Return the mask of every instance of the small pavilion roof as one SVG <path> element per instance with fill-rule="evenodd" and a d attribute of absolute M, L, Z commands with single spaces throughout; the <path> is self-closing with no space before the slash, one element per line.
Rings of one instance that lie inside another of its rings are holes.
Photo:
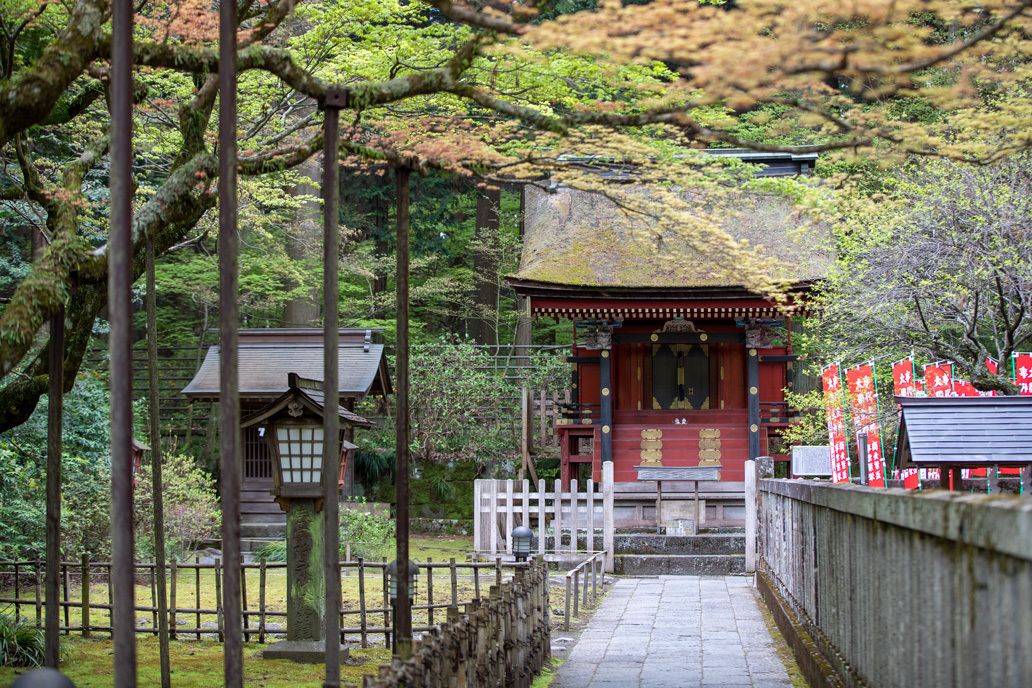
<path fill-rule="evenodd" d="M 241 398 L 248 401 L 269 401 L 278 397 L 285 391 L 288 373 L 296 373 L 303 378 L 320 379 L 324 376 L 322 329 L 296 328 L 279 329 L 241 330 L 239 334 L 239 388 Z M 359 398 L 369 395 L 386 395 L 392 391 L 383 344 L 372 342 L 372 334 L 382 330 L 341 329 L 338 349 L 339 393 L 343 398 Z M 220 352 L 218 346 L 211 346 L 195 376 L 181 392 L 192 399 L 218 401 L 220 394 Z"/>
<path fill-rule="evenodd" d="M 293 401 L 297 401 L 312 414 L 323 417 L 325 406 L 325 397 L 321 388 L 322 382 L 318 380 L 303 378 L 295 373 L 290 373 L 287 377 L 287 390 L 264 407 L 242 418 L 241 423 L 242 428 L 258 424 L 279 412 Z M 372 423 L 368 420 L 341 406 L 338 406 L 338 416 L 340 421 L 347 426 L 362 427 L 371 427 Z M 357 447 L 352 444 L 346 448 L 352 449 Z"/>
<path fill-rule="evenodd" d="M 896 449 L 896 466 L 907 467 L 916 465 L 969 464 L 977 466 L 999 464 L 1032 464 L 1032 396 L 999 396 L 994 397 L 895 397 L 896 403 L 902 407 Z"/>

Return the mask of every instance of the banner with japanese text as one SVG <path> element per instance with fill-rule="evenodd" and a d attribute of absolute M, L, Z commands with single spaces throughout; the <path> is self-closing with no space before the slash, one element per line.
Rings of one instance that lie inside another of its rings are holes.
<path fill-rule="evenodd" d="M 851 406 L 855 430 L 858 438 L 866 433 L 868 447 L 867 456 L 859 459 L 867 462 L 868 485 L 878 487 L 885 487 L 885 478 L 884 463 L 878 419 L 878 411 L 874 370 L 872 365 L 868 364 L 846 371 L 847 386 L 852 400 Z"/>
<path fill-rule="evenodd" d="M 974 387 L 968 380 L 955 379 L 954 382 L 954 388 L 955 396 L 964 397 L 974 397 L 983 396 L 983 394 L 976 389 Z"/>
<path fill-rule="evenodd" d="M 953 389 L 952 368 L 952 364 L 948 361 L 924 366 L 924 373 L 927 395 L 930 397 L 950 397 L 955 396 Z"/>
<path fill-rule="evenodd" d="M 839 365 L 835 364 L 821 372 L 829 437 L 829 442 L 833 473 L 832 478 L 834 483 L 849 482 L 850 478 L 848 448 L 846 437 L 845 419 L 842 407 L 840 370 Z"/>
<path fill-rule="evenodd" d="M 893 376 L 893 392 L 895 396 L 905 396 L 910 397 L 917 396 L 917 381 L 914 374 L 914 359 L 911 357 L 893 364 L 892 368 Z"/>
<path fill-rule="evenodd" d="M 1024 395 L 1032 395 L 1032 353 L 1015 353 L 1013 356 L 1013 378 L 1015 383 L 1019 389 L 1019 394 Z"/>

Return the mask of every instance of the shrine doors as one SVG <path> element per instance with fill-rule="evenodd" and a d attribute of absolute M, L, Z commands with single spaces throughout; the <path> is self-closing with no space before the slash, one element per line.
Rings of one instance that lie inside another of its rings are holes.
<path fill-rule="evenodd" d="M 708 344 L 653 344 L 652 349 L 652 409 L 681 410 L 697 410 L 710 408 L 710 377 L 711 369 Z"/>

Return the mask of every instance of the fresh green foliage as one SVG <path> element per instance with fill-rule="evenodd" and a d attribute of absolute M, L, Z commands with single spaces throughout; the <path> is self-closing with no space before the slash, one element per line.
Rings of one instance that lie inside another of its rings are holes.
<path fill-rule="evenodd" d="M 6 614 L 0 614 L 0 666 L 31 667 L 41 666 L 44 660 L 45 650 L 45 642 L 43 630 L 30 623 Z"/>
<path fill-rule="evenodd" d="M 396 523 L 388 514 L 370 512 L 365 509 L 365 499 L 358 499 L 357 508 L 341 508 L 340 513 L 340 553 L 343 558 L 347 547 L 350 543 L 352 557 L 362 557 L 370 560 L 379 559 L 385 556 L 391 557 L 396 548 Z"/>
<path fill-rule="evenodd" d="M 166 551 L 166 556 L 184 559 L 191 555 L 200 541 L 214 537 L 218 531 L 221 517 L 214 481 L 207 473 L 197 466 L 192 457 L 184 454 L 165 454 L 162 467 L 162 488 Z M 134 520 L 137 548 L 143 558 L 153 557 L 153 517 L 154 503 L 151 476 L 147 466 L 135 483 Z"/>

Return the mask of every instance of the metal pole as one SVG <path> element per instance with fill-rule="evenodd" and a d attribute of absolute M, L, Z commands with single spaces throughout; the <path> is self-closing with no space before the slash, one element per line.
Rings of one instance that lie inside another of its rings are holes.
<path fill-rule="evenodd" d="M 411 656 L 412 630 L 409 579 L 409 410 L 409 234 L 410 228 L 409 189 L 410 169 L 402 167 L 395 169 L 397 189 L 397 336 L 395 372 L 396 380 L 397 421 L 396 440 L 396 485 L 397 599 L 397 638 L 398 654 L 405 658 Z"/>
<path fill-rule="evenodd" d="M 239 497 L 241 476 L 240 417 L 238 366 L 238 299 L 237 172 L 237 145 L 236 136 L 237 114 L 236 74 L 237 68 L 237 2 L 220 2 L 219 73 L 220 104 L 219 117 L 219 250 L 220 272 L 220 328 L 221 484 L 223 577 L 222 587 L 225 633 L 224 654 L 224 675 L 226 688 L 243 688 L 240 574 L 241 570 Z"/>
<path fill-rule="evenodd" d="M 159 657 L 162 688 L 171 688 L 170 670 L 168 606 L 166 590 L 166 569 L 163 500 L 162 457 L 160 431 L 160 400 L 158 387 L 155 264 L 154 244 L 148 240 L 146 252 L 146 307 L 149 379 L 149 403 L 154 532 L 156 587 L 159 639 Z"/>
<path fill-rule="evenodd" d="M 61 306 L 51 319 L 49 344 L 48 415 L 47 467 L 46 472 L 46 559 L 45 602 L 46 606 L 45 629 L 45 665 L 55 669 L 59 668 L 60 622 L 59 618 L 61 513 L 63 376 L 65 308 Z"/>
<path fill-rule="evenodd" d="M 860 467 L 861 485 L 869 485 L 868 445 L 868 434 L 866 432 L 857 434 L 858 455 Z"/>
<path fill-rule="evenodd" d="M 131 458 L 132 404 L 131 296 L 132 240 L 132 79 L 133 61 L 132 48 L 133 10 L 131 0 L 113 0 L 112 9 L 110 189 L 109 272 L 108 285 L 111 418 L 111 448 L 112 496 L 111 505 L 112 557 L 111 566 L 114 688 L 134 688 L 136 684 L 136 663 L 134 602 Z"/>
<path fill-rule="evenodd" d="M 338 109 L 326 108 L 324 112 L 324 158 L 323 163 L 324 237 L 323 267 L 324 273 L 324 427 L 323 460 L 325 536 L 325 648 L 325 688 L 337 688 L 340 684 L 340 606 L 338 582 L 339 532 L 338 474 L 342 448 L 337 441 L 339 437 L 338 420 L 339 390 L 338 355 L 338 314 L 339 306 L 338 263 L 339 247 L 338 214 L 339 198 L 337 152 L 338 128 Z"/>

